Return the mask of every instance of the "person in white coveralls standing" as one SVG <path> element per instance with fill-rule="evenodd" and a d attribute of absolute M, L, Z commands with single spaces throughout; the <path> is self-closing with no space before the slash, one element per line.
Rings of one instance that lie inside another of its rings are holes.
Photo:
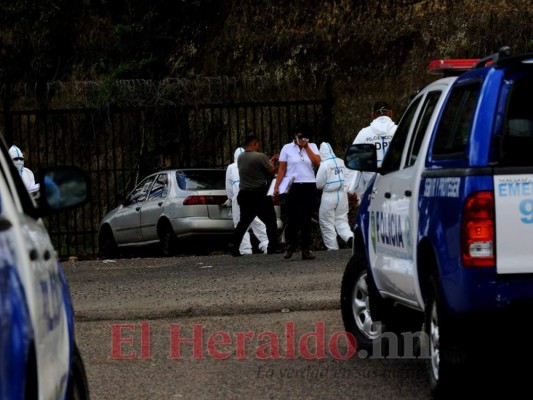
<path fill-rule="evenodd" d="M 352 171 L 345 168 L 344 161 L 336 156 L 330 144 L 326 142 L 322 142 L 319 150 L 321 159 L 321 163 L 316 176 L 316 184 L 317 188 L 322 190 L 322 194 L 319 212 L 319 223 L 322 235 L 323 241 L 328 250 L 339 250 L 337 235 L 351 247 L 353 237 L 353 233 L 348 222 L 348 213 L 349 209 L 348 196 L 345 190 L 346 179 L 351 177 Z"/>
<path fill-rule="evenodd" d="M 237 200 L 237 196 L 239 192 L 239 185 L 240 179 L 237 164 L 238 157 L 245 151 L 241 146 L 234 151 L 234 162 L 227 167 L 226 174 L 226 181 L 225 185 L 227 194 L 232 208 L 232 215 L 235 228 L 240 220 L 240 208 Z M 259 250 L 266 254 L 268 247 L 268 237 L 266 231 L 266 227 L 262 221 L 257 217 L 252 221 L 251 226 L 252 230 L 259 242 Z M 249 233 L 246 232 L 239 246 L 239 250 L 241 254 L 253 254 Z"/>
<path fill-rule="evenodd" d="M 381 166 L 382 161 L 388 148 L 388 146 L 395 133 L 397 126 L 392 120 L 392 107 L 385 101 L 377 101 L 374 105 L 372 115 L 373 120 L 369 126 L 362 129 L 355 138 L 353 144 L 367 143 L 375 145 L 377 154 L 377 167 Z M 347 188 L 348 193 L 357 195 L 358 199 L 363 195 L 367 185 L 375 173 L 369 172 L 365 172 L 355 171 Z"/>

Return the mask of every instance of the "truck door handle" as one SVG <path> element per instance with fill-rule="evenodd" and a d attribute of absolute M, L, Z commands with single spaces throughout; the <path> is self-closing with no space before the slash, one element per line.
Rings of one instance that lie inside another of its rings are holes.
<path fill-rule="evenodd" d="M 406 190 L 404 193 L 406 197 L 411 197 L 412 193 L 410 190 Z"/>
<path fill-rule="evenodd" d="M 158 205 L 158 206 L 162 206 L 163 202 L 159 202 Z"/>
<path fill-rule="evenodd" d="M 388 199 L 392 198 L 391 197 L 391 193 L 389 192 L 385 192 L 384 197 Z"/>
<path fill-rule="evenodd" d="M 136 211 L 140 211 L 141 207 L 136 207 L 135 209 Z"/>

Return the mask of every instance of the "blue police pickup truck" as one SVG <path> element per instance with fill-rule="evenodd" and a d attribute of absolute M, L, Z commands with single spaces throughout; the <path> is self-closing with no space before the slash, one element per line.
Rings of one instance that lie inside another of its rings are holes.
<path fill-rule="evenodd" d="M 388 354 L 402 356 L 384 337 L 392 332 L 419 331 L 427 358 L 431 390 L 434 397 L 446 397 L 458 389 L 457 380 L 471 374 L 470 363 L 480 353 L 508 347 L 509 339 L 523 328 L 523 320 L 531 316 L 533 309 L 533 54 L 511 56 L 509 48 L 502 48 L 498 53 L 480 60 L 441 60 L 429 65 L 449 75 L 458 70 L 462 71 L 458 76 L 446 76 L 428 85 L 415 96 L 404 113 L 381 166 L 376 168 L 376 152 L 371 144 L 350 145 L 344 157 L 347 168 L 376 173 L 362 197 L 354 228 L 355 236 L 353 251 L 343 277 L 341 292 L 342 317 L 347 331 L 353 333 L 360 353 L 377 356 L 389 344 Z M 480 349 L 488 335 L 490 348 Z M 505 346 L 495 345 L 504 339 Z"/>

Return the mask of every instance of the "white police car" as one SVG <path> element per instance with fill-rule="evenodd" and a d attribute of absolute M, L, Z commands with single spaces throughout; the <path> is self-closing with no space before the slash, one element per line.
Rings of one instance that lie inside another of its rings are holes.
<path fill-rule="evenodd" d="M 87 399 L 89 395 L 84 366 L 75 342 L 72 304 L 66 280 L 41 217 L 82 204 L 88 197 L 88 185 L 84 174 L 74 167 L 57 167 L 43 171 L 38 204 L 30 197 L 8 154 L 4 141 L 0 139 L 0 399 Z"/>

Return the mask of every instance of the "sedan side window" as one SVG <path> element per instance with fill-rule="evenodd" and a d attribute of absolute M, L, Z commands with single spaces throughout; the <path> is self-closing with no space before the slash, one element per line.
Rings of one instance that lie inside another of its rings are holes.
<path fill-rule="evenodd" d="M 166 197 L 168 193 L 168 177 L 166 173 L 158 175 L 152 187 L 148 198 L 149 200 L 162 198 L 166 198 Z"/>
<path fill-rule="evenodd" d="M 153 175 L 152 177 L 149 177 L 140 183 L 127 198 L 125 204 L 129 205 L 137 203 L 144 202 L 146 199 L 154 179 Z"/>

